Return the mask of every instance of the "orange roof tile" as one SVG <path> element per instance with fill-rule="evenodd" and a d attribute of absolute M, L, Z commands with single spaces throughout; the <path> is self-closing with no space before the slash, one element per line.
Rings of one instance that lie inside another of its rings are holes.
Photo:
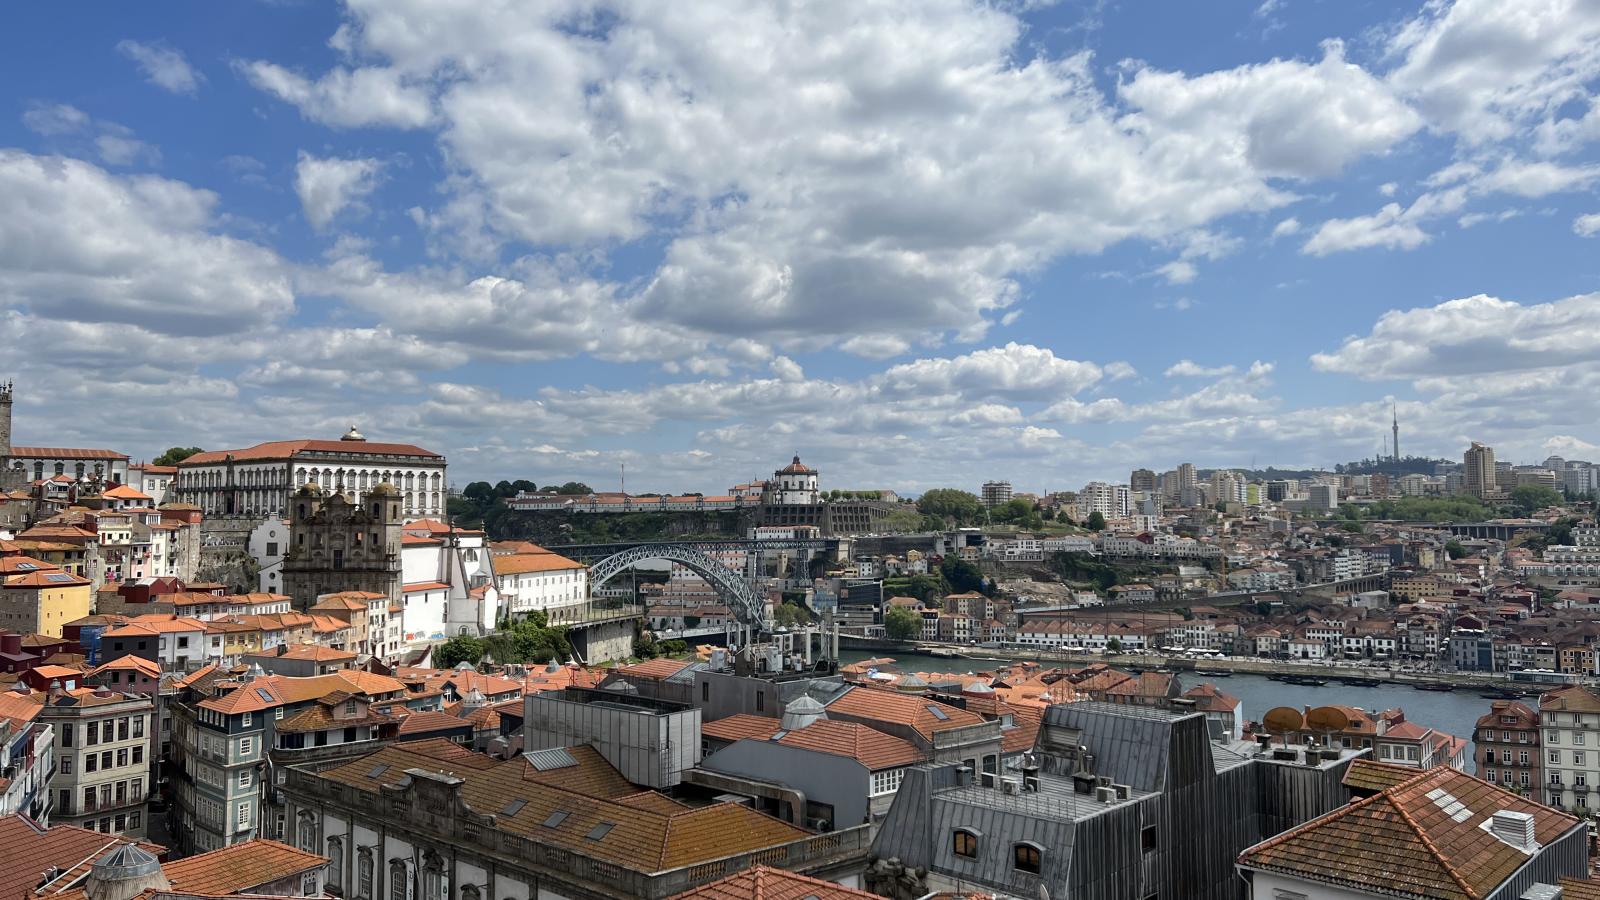
<path fill-rule="evenodd" d="M 620 675 L 658 679 L 664 679 L 675 675 L 690 665 L 693 661 L 668 658 L 663 657 L 621 667 L 615 670 Z"/>
<path fill-rule="evenodd" d="M 669 900 L 881 900 L 878 895 L 781 869 L 764 866 L 755 866 L 689 891 L 677 895 Z"/>
<path fill-rule="evenodd" d="M 1366 797 L 1246 850 L 1239 858 L 1240 865 L 1371 891 L 1438 900 L 1482 900 L 1531 859 L 1529 854 L 1502 841 L 1480 826 L 1499 810 L 1533 815 L 1536 841 L 1544 846 L 1580 824 L 1580 820 L 1443 765 Z"/>
<path fill-rule="evenodd" d="M 408 444 L 306 439 L 266 442 L 247 448 L 235 450 L 208 451 L 193 455 L 179 463 L 180 470 L 187 467 L 222 462 L 231 457 L 235 461 L 288 459 L 301 453 L 375 454 L 393 456 L 440 457 L 436 453 Z"/>
<path fill-rule="evenodd" d="M 830 718 L 837 714 L 870 721 L 879 721 L 910 726 L 925 738 L 932 739 L 933 732 L 983 723 L 983 718 L 970 712 L 916 695 L 858 686 L 851 688 L 826 705 Z M 937 708 L 944 718 L 934 714 L 930 708 Z"/>
<path fill-rule="evenodd" d="M 786 731 L 777 743 L 856 759 L 872 771 L 911 765 L 925 760 L 926 755 L 912 744 L 859 723 L 820 719 L 803 728 Z M 744 739 L 769 740 L 782 730 L 779 719 L 747 714 L 739 714 L 702 725 L 702 733 L 707 736 L 733 741 Z"/>
<path fill-rule="evenodd" d="M 162 867 L 173 891 L 188 894 L 219 896 L 239 893 L 322 866 L 329 859 L 273 840 L 255 839 L 220 849 L 166 863 Z"/>
<path fill-rule="evenodd" d="M 554 553 L 544 551 L 536 553 L 522 553 L 500 556 L 491 556 L 491 562 L 496 575 L 509 575 L 579 569 L 585 568 L 582 564 Z"/>
<path fill-rule="evenodd" d="M 18 898 L 31 896 L 40 882 L 41 871 L 57 865 L 64 871 L 51 885 L 57 888 L 72 884 L 86 875 L 91 864 L 114 847 L 134 843 L 158 855 L 166 849 L 153 843 L 137 842 L 75 826 L 59 825 L 46 829 L 22 815 L 0 816 L 0 846 L 6 849 L 0 856 L 0 897 Z"/>

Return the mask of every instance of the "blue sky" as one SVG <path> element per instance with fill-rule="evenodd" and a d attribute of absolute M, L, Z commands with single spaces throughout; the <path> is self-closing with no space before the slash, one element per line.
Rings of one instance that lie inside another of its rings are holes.
<path fill-rule="evenodd" d="M 1 373 L 19 381 L 18 443 L 107 445 L 143 457 L 175 443 L 217 448 L 360 428 L 373 438 L 419 443 L 449 454 L 454 480 L 510 476 L 611 486 L 624 462 L 635 489 L 717 491 L 801 454 L 833 485 L 911 490 L 1004 477 L 1029 490 L 1072 488 L 1140 466 L 1330 465 L 1379 450 L 1391 400 L 1400 406 L 1403 450 L 1456 457 L 1469 439 L 1488 441 L 1507 459 L 1600 458 L 1600 197 L 1600 2 L 1260 3 L 962 2 L 490 3 L 360 0 L 339 5 L 288 2 L 105 7 L 86 17 L 35 5 L 8 10 L 0 59 L 0 337 L 13 349 Z"/>

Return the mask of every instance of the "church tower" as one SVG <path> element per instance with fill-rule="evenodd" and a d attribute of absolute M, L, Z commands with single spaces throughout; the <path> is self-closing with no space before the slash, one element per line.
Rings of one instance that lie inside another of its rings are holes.
<path fill-rule="evenodd" d="M 10 380 L 0 383 L 0 468 L 4 468 L 11 454 L 12 446 L 12 426 L 13 384 Z"/>

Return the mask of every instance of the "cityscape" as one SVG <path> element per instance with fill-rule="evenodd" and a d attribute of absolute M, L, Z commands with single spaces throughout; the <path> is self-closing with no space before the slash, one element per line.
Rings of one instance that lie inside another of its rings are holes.
<path fill-rule="evenodd" d="M 1600 6 L 1592 0 L 1416 0 L 1395 4 L 1066 0 L 801 0 L 175 3 L 70 14 L 47 4 L 6 9 L 0 68 L 0 499 L 0 900 L 1600 900 L 1600 251 Z"/>

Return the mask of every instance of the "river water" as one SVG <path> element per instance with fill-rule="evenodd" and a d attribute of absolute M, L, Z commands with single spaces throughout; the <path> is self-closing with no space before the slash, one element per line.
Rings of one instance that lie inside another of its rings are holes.
<path fill-rule="evenodd" d="M 1355 707 L 1370 711 L 1379 711 L 1397 707 L 1403 710 L 1407 720 L 1470 740 L 1477 719 L 1489 711 L 1491 701 L 1470 690 L 1449 693 L 1422 691 L 1403 685 L 1360 687 L 1330 683 L 1322 687 L 1293 685 L 1272 681 L 1261 675 L 1237 674 L 1220 677 L 1180 673 L 1179 678 L 1184 690 L 1207 680 L 1241 701 L 1246 720 L 1259 720 L 1266 711 L 1276 706 L 1309 707 L 1333 704 Z M 951 659 L 915 654 L 895 654 L 896 668 L 902 671 L 961 673 L 996 669 L 1008 661 L 997 659 Z M 859 651 L 841 651 L 842 661 L 847 664 L 872 657 L 871 653 Z M 1476 767 L 1469 763 L 1468 771 Z"/>

